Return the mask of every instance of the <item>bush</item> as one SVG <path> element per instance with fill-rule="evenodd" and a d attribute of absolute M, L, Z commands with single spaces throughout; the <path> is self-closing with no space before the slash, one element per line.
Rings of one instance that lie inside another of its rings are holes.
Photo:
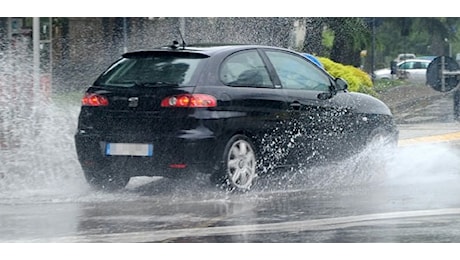
<path fill-rule="evenodd" d="M 377 96 L 376 92 L 373 88 L 373 83 L 370 76 L 365 72 L 357 68 L 350 65 L 344 65 L 333 61 L 327 58 L 323 57 L 317 57 L 323 65 L 326 71 L 334 77 L 338 78 L 338 77 L 342 78 L 346 80 L 348 84 L 348 89 L 353 92 L 359 92 L 372 95 L 373 96 Z"/>

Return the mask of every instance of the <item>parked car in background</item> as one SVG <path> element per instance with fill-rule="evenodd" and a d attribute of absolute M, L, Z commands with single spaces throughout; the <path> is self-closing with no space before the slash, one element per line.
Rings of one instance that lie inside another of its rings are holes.
<path fill-rule="evenodd" d="M 393 75 L 390 68 L 386 68 L 374 71 L 373 75 L 373 79 L 386 79 L 384 80 L 401 79 L 406 80 L 417 83 L 421 83 L 426 84 L 426 71 L 431 61 L 430 59 L 410 59 L 403 61 L 399 62 L 396 66 L 396 71 Z"/>
<path fill-rule="evenodd" d="M 424 59 L 432 61 L 437 57 L 439 56 L 419 56 L 415 59 Z"/>
<path fill-rule="evenodd" d="M 412 53 L 401 53 L 403 54 L 398 54 L 396 58 L 393 60 L 397 63 L 398 63 L 405 60 L 412 59 L 416 59 L 416 55 Z"/>
<path fill-rule="evenodd" d="M 397 79 L 396 75 L 394 74 L 392 74 L 392 72 L 391 68 L 382 68 L 384 69 L 380 69 L 373 72 L 372 77 L 375 80 L 390 80 Z"/>
<path fill-rule="evenodd" d="M 84 95 L 75 136 L 76 151 L 86 179 L 93 187 L 110 190 L 123 188 L 133 176 L 159 176 L 178 178 L 194 173 L 208 173 L 216 184 L 228 190 L 246 191 L 252 187 L 259 176 L 279 167 L 297 167 L 342 160 L 362 150 L 375 139 L 386 140 L 392 147 L 397 143 L 398 132 L 390 110 L 383 102 L 371 96 L 347 91 L 347 84 L 343 79 L 333 77 L 302 55 L 284 48 L 252 45 L 190 46 L 173 46 L 126 53 L 101 74 Z"/>

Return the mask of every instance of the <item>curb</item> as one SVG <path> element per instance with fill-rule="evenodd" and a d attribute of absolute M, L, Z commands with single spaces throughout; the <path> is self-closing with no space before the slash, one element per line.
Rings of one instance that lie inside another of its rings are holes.
<path fill-rule="evenodd" d="M 425 101 L 434 101 L 437 99 L 450 96 L 454 96 L 452 92 L 448 92 L 446 93 L 441 93 L 437 95 L 434 95 L 426 97 L 421 97 L 403 101 L 397 104 L 390 106 L 389 106 L 391 110 L 400 110 L 407 109 L 411 107 L 415 106 L 419 103 Z"/>
<path fill-rule="evenodd" d="M 391 88 L 379 93 L 379 99 L 389 107 L 394 117 L 397 124 L 404 124 L 440 122 L 450 122 L 454 119 L 453 102 L 453 91 L 445 92 L 440 92 L 433 89 L 429 86 L 413 85 L 404 85 Z M 437 100 L 444 102 L 450 99 L 452 100 L 452 109 L 446 110 L 445 108 L 442 114 L 431 116 L 425 116 L 425 112 L 430 115 L 430 111 L 425 109 L 430 103 L 435 104 Z"/>
<path fill-rule="evenodd" d="M 451 133 L 437 135 L 429 136 L 418 137 L 406 139 L 402 139 L 398 141 L 398 147 L 402 147 L 419 144 L 424 143 L 435 143 L 450 142 L 460 140 L 460 132 L 455 132 Z"/>

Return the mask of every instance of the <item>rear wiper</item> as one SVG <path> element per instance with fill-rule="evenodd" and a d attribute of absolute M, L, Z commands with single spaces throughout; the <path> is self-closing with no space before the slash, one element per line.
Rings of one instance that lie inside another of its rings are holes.
<path fill-rule="evenodd" d="M 146 82 L 134 81 L 134 85 L 132 86 L 137 87 L 171 87 L 180 86 L 176 83 L 170 82 L 159 81 L 155 82 Z"/>

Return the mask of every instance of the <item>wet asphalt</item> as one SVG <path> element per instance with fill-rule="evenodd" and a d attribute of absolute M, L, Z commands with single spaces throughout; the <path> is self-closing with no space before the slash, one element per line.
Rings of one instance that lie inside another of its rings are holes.
<path fill-rule="evenodd" d="M 89 242 L 96 243 L 100 242 L 225 243 L 251 243 L 272 242 L 293 243 L 436 242 L 460 242 L 460 200 L 460 174 L 460 147 L 451 145 L 458 139 L 459 124 L 453 117 L 451 93 L 438 93 L 424 87 L 403 86 L 381 94 L 380 98 L 391 107 L 400 131 L 400 148 L 394 160 L 390 161 L 388 173 L 381 174 L 374 169 L 355 161 L 340 165 L 295 172 L 287 172 L 260 180 L 257 188 L 248 193 L 240 194 L 231 194 L 218 190 L 210 184 L 206 178 L 198 174 L 184 180 L 172 180 L 157 178 L 135 179 L 131 181 L 126 190 L 113 193 L 96 192 L 88 188 L 79 169 L 65 168 L 68 172 L 60 172 L 40 186 L 35 183 L 15 184 L 9 193 L 1 193 L 0 202 L 0 242 Z"/>

